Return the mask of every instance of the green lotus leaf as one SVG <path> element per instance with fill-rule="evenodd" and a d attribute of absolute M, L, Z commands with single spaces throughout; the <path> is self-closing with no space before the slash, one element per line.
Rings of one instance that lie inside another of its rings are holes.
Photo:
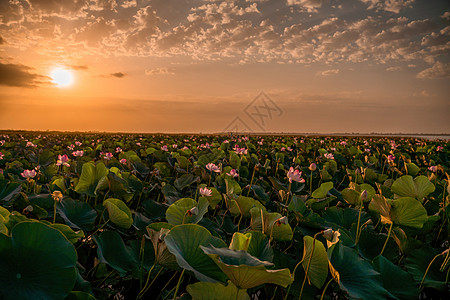
<path fill-rule="evenodd" d="M 293 233 L 292 229 L 290 225 L 279 222 L 282 217 L 282 215 L 276 212 L 270 213 L 257 207 L 253 207 L 250 211 L 252 217 L 251 220 L 251 228 L 256 231 L 263 231 L 270 239 L 274 239 L 278 241 L 290 241 L 293 237 Z"/>
<path fill-rule="evenodd" d="M 333 182 L 325 182 L 321 184 L 319 188 L 318 188 L 312 193 L 312 197 L 318 199 L 325 198 L 330 190 L 333 188 Z"/>
<path fill-rule="evenodd" d="M 389 204 L 386 200 L 384 196 L 380 195 L 375 195 L 372 199 L 369 205 L 369 210 L 373 211 L 379 214 L 380 214 L 382 223 L 392 223 L 391 217 L 390 212 L 391 214 L 391 204 Z"/>
<path fill-rule="evenodd" d="M 229 280 L 227 287 L 220 283 L 200 282 L 188 285 L 186 289 L 191 296 L 193 300 L 227 300 L 231 299 L 240 300 L 251 300 L 245 289 L 239 289 Z"/>
<path fill-rule="evenodd" d="M 77 260 L 77 254 L 73 245 L 64 236 L 60 231 L 42 223 L 38 222 L 23 222 L 16 225 L 11 231 L 11 237 L 0 235 L 0 298 L 5 300 L 28 299 L 62 299 L 73 289 L 77 276 L 76 266 Z"/>
<path fill-rule="evenodd" d="M 86 194 L 92 197 L 96 197 L 96 191 L 101 179 L 107 176 L 109 172 L 105 165 L 101 162 L 96 165 L 91 162 L 83 164 L 81 175 L 75 188 L 75 192 Z"/>
<path fill-rule="evenodd" d="M 69 295 L 63 300 L 95 300 L 96 298 L 90 294 L 86 292 L 80 291 L 73 291 L 69 293 Z"/>
<path fill-rule="evenodd" d="M 353 224 L 357 224 L 358 221 L 359 211 L 358 209 L 350 208 L 340 208 L 333 206 L 326 210 L 323 215 L 323 219 L 328 223 L 334 227 L 335 226 L 346 229 L 351 230 Z M 360 224 L 363 224 L 370 219 L 367 213 L 363 212 L 361 214 Z"/>
<path fill-rule="evenodd" d="M 241 194 L 242 190 L 239 184 L 234 179 L 228 178 L 229 179 L 225 179 L 227 194 L 230 195 L 237 195 Z"/>
<path fill-rule="evenodd" d="M 63 224 L 58 224 L 60 223 L 53 224 L 49 222 L 45 221 L 40 221 L 47 225 L 60 231 L 71 243 L 75 244 L 79 239 L 84 237 L 85 235 L 83 231 L 82 230 L 75 232 L 68 226 Z"/>
<path fill-rule="evenodd" d="M 356 205 L 360 203 L 360 192 L 357 191 L 353 189 L 347 188 L 345 188 L 345 189 L 341 191 L 341 193 L 345 201 L 350 204 L 355 205 L 356 203 Z"/>
<path fill-rule="evenodd" d="M 196 182 L 197 178 L 196 178 L 191 174 L 184 174 L 175 180 L 174 185 L 177 189 L 177 190 L 181 192 L 183 189 L 189 186 L 193 183 Z"/>
<path fill-rule="evenodd" d="M 226 247 L 226 244 L 220 239 L 212 236 L 210 232 L 202 226 L 195 224 L 186 224 L 182 225 L 178 225 L 172 228 L 169 233 L 165 236 L 164 240 L 169 250 L 176 258 L 177 262 L 180 267 L 193 272 L 199 281 L 216 282 L 220 281 L 225 282 L 226 276 L 214 262 L 214 261 L 205 254 L 200 248 L 200 246 L 204 246 L 211 245 L 219 247 Z"/>
<path fill-rule="evenodd" d="M 266 235 L 265 235 L 258 231 L 251 231 L 244 234 L 247 236 L 251 236 L 250 242 L 248 247 L 247 252 L 260 260 L 264 261 L 273 262 L 274 253 L 272 248 Z"/>
<path fill-rule="evenodd" d="M 139 262 L 132 249 L 125 245 L 121 237 L 118 232 L 114 231 L 104 231 L 97 235 L 92 236 L 94 240 L 97 244 L 97 255 L 100 262 L 106 263 L 114 269 L 119 272 L 120 276 L 122 277 L 133 271 L 139 267 Z"/>
<path fill-rule="evenodd" d="M 169 206 L 166 212 L 166 218 L 168 222 L 173 225 L 187 224 L 191 223 L 196 224 L 202 219 L 204 215 L 208 210 L 209 203 L 204 197 L 200 197 L 198 202 L 191 198 L 183 198 L 178 200 Z M 198 210 L 196 214 L 187 212 L 195 207 L 197 207 Z"/>
<path fill-rule="evenodd" d="M 315 240 L 309 236 L 304 236 L 304 248 L 302 261 L 302 265 L 306 273 L 307 270 L 308 274 L 308 281 L 318 288 L 320 289 L 323 285 L 328 275 L 328 260 L 327 253 L 324 246 L 322 242 Z M 314 252 L 313 249 L 313 239 L 314 241 Z"/>
<path fill-rule="evenodd" d="M 370 262 L 361 258 L 355 250 L 345 246 L 340 242 L 329 248 L 327 252 L 330 263 L 330 269 L 334 279 L 339 283 L 340 288 L 348 293 L 350 297 L 354 298 L 371 299 L 385 299 L 393 296 L 383 286 L 382 278 L 378 272 L 374 270 Z"/>
<path fill-rule="evenodd" d="M 272 283 L 286 287 L 293 282 L 293 278 L 290 273 L 289 269 L 271 270 L 265 268 L 274 265 L 268 262 L 262 261 L 242 250 L 233 250 L 226 248 L 217 248 L 213 246 L 206 247 L 201 246 L 202 250 L 211 257 L 214 261 L 233 283 L 236 286 L 241 289 L 248 289 L 266 283 Z"/>
<path fill-rule="evenodd" d="M 429 180 L 426 176 L 419 176 L 413 179 L 413 177 L 409 175 L 405 175 L 395 180 L 391 187 L 391 191 L 399 197 L 410 197 L 415 198 L 420 201 L 422 201 L 424 197 L 431 193 L 435 190 L 435 187 Z"/>
<path fill-rule="evenodd" d="M 235 232 L 232 237 L 232 239 L 229 248 L 233 250 L 242 250 L 247 251 L 248 248 L 251 240 L 252 235 L 250 234 L 243 234 L 239 232 Z"/>
<path fill-rule="evenodd" d="M 417 175 L 420 171 L 420 169 L 416 164 L 412 163 L 406 163 L 406 167 L 408 175 L 412 175 L 413 176 Z"/>
<path fill-rule="evenodd" d="M 428 245 L 426 245 L 421 248 L 415 250 L 410 253 L 407 258 L 405 264 L 407 270 L 409 274 L 411 274 L 417 284 L 421 283 L 427 269 L 428 271 L 423 284 L 426 287 L 430 287 L 439 290 L 444 291 L 448 290 L 446 282 L 446 272 L 441 272 L 440 267 L 444 261 L 444 257 L 441 255 L 437 257 L 430 267 L 429 265 L 435 256 L 435 255 L 440 254 L 438 250 L 431 247 Z"/>
<path fill-rule="evenodd" d="M 383 256 L 377 256 L 373 261 L 374 269 L 380 273 L 383 285 L 389 292 L 399 299 L 405 299 L 405 300 L 417 298 L 417 295 L 419 295 L 419 290 L 418 286 L 414 282 L 412 276 L 393 263 Z"/>
<path fill-rule="evenodd" d="M 154 256 L 157 263 L 162 266 L 174 270 L 178 270 L 179 268 L 176 258 L 168 249 L 166 244 L 164 240 L 165 236 L 170 232 L 170 230 L 173 226 L 167 223 L 161 223 L 152 223 L 146 228 L 154 249 Z M 156 224 L 156 226 L 151 226 Z"/>
<path fill-rule="evenodd" d="M 110 191 L 111 192 L 127 201 L 127 202 L 131 200 L 133 197 L 134 193 L 130 191 L 129 190 L 128 182 L 124 179 L 121 177 L 120 172 L 117 168 L 113 167 L 108 174 L 106 178 L 107 179 L 106 183 L 107 183 L 104 188 L 102 187 L 97 186 L 97 187 L 96 191 L 101 189 L 105 189 L 109 187 Z"/>
<path fill-rule="evenodd" d="M 243 196 L 239 196 L 237 199 L 233 200 L 230 201 L 229 209 L 231 214 L 234 216 L 238 216 L 242 213 L 245 218 L 249 218 L 251 217 L 250 210 L 254 207 L 256 207 L 260 209 L 266 210 L 264 206 L 259 201 L 252 198 Z"/>
<path fill-rule="evenodd" d="M 4 179 L 0 179 L 0 201 L 8 201 L 12 199 L 12 197 L 20 192 L 22 188 L 21 184 L 18 182 L 9 182 L 8 180 Z"/>
<path fill-rule="evenodd" d="M 113 198 L 109 198 L 103 202 L 103 206 L 105 206 L 107 210 L 109 215 L 109 219 L 116 225 L 123 228 L 127 229 L 131 227 L 133 220 L 131 212 L 127 205 L 121 200 Z"/>
<path fill-rule="evenodd" d="M 428 218 L 426 210 L 420 202 L 413 198 L 407 197 L 403 197 L 397 199 L 392 202 L 391 207 L 391 213 L 390 213 L 392 221 L 396 224 L 410 227 L 420 229 L 427 222 Z"/>
<path fill-rule="evenodd" d="M 73 228 L 87 230 L 92 230 L 94 226 L 95 220 L 97 216 L 97 212 L 88 205 L 87 203 L 66 197 L 57 203 L 57 209 L 59 214 L 64 220 L 66 224 Z"/>
<path fill-rule="evenodd" d="M 239 156 L 234 152 L 230 152 L 230 163 L 231 167 L 235 169 L 239 169 L 240 165 L 241 165 L 241 161 Z"/>

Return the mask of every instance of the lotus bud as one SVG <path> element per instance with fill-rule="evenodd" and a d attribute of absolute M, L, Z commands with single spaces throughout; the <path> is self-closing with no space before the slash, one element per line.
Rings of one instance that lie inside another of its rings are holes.
<path fill-rule="evenodd" d="M 322 234 L 325 238 L 325 239 L 330 240 L 331 240 L 333 235 L 333 231 L 330 227 L 329 229 L 324 230 Z"/>
<path fill-rule="evenodd" d="M 276 220 L 276 224 L 279 226 L 281 226 L 283 224 L 288 224 L 288 218 L 285 216 L 282 217 Z"/>
<path fill-rule="evenodd" d="M 191 208 L 191 209 L 187 211 L 188 216 L 190 216 L 197 215 L 199 212 L 198 207 L 195 207 Z"/>
<path fill-rule="evenodd" d="M 317 169 L 317 165 L 315 163 L 311 163 L 309 167 L 309 170 L 313 172 Z"/>
<path fill-rule="evenodd" d="M 327 247 L 329 248 L 333 245 L 337 243 L 339 240 L 339 236 L 341 235 L 338 231 L 334 231 L 330 228 L 331 229 L 324 230 L 322 233 L 322 234 L 325 238 L 327 241 Z"/>
<path fill-rule="evenodd" d="M 362 202 L 366 201 L 368 197 L 368 193 L 367 190 L 363 190 L 360 195 L 360 199 Z"/>
<path fill-rule="evenodd" d="M 284 190 L 280 190 L 279 193 L 279 194 L 282 200 L 283 199 L 284 199 L 286 195 L 286 192 Z"/>
<path fill-rule="evenodd" d="M 355 172 L 357 175 L 361 173 L 360 169 L 356 169 Z"/>

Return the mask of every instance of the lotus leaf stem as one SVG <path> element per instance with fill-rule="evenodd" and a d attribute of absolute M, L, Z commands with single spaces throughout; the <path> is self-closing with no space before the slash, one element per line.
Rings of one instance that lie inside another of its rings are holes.
<path fill-rule="evenodd" d="M 393 225 L 393 222 L 391 222 L 388 233 L 388 235 L 382 249 L 380 254 L 379 254 L 381 257 L 383 253 L 390 237 Z"/>
<path fill-rule="evenodd" d="M 183 270 L 178 281 L 174 295 L 174 296 L 173 300 L 177 299 L 176 298 L 176 296 L 179 290 L 179 288 L 181 284 L 185 270 L 184 268 Z"/>
<path fill-rule="evenodd" d="M 149 286 L 149 282 L 150 276 L 153 270 L 156 265 L 156 262 L 155 262 L 149 271 L 147 277 L 146 282 L 144 286 L 139 293 L 137 297 L 137 299 L 139 299 L 143 297 L 146 292 L 151 286 L 156 278 L 157 278 L 159 274 L 162 270 L 163 268 L 160 269 L 160 270 L 155 277 L 155 278 Z"/>
<path fill-rule="evenodd" d="M 252 184 L 253 182 L 256 169 L 255 167 L 254 167 L 250 183 L 248 192 L 247 193 L 247 197 L 249 196 L 251 188 L 252 188 Z"/>
<path fill-rule="evenodd" d="M 355 244 L 356 246 L 359 240 L 360 230 L 360 223 L 362 210 L 363 204 L 362 198 L 361 200 L 360 207 L 358 216 L 357 227 L 355 242 Z"/>
<path fill-rule="evenodd" d="M 326 289 L 327 291 L 328 286 L 333 280 L 333 278 L 331 278 L 328 282 L 324 288 L 323 292 L 322 292 L 320 300 L 324 300 L 323 299 L 325 295 Z"/>
<path fill-rule="evenodd" d="M 419 286 L 419 289 L 422 290 L 425 279 L 428 272 L 432 264 L 436 259 L 437 258 L 442 255 L 444 254 L 440 253 L 434 256 L 434 257 L 429 264 L 426 270 Z"/>
<path fill-rule="evenodd" d="M 298 299 L 301 300 L 302 295 L 303 293 L 304 287 L 308 274 L 312 258 L 315 248 L 315 243 L 317 236 L 318 235 L 323 233 L 323 231 L 322 231 L 315 234 L 313 240 L 313 244 L 310 256 L 309 257 L 309 258 L 306 270 L 304 279 L 302 285 L 299 297 Z"/>

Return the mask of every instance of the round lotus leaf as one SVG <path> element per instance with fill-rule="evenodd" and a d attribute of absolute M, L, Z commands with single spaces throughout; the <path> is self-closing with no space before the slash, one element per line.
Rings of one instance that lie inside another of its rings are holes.
<path fill-rule="evenodd" d="M 250 298 L 246 291 L 247 290 L 239 289 L 229 280 L 227 287 L 220 283 L 200 282 L 195 283 L 187 286 L 187 292 L 191 295 L 193 300 L 212 300 L 210 299 L 219 300 L 227 300 L 231 299 L 240 300 L 250 300 Z"/>
<path fill-rule="evenodd" d="M 173 225 L 176 225 L 192 223 L 196 224 L 202 219 L 204 215 L 208 210 L 209 203 L 205 197 L 200 197 L 198 202 L 191 198 L 183 198 L 178 200 L 169 206 L 166 212 L 166 218 L 168 222 Z M 195 211 L 190 212 L 191 208 Z M 198 209 L 194 209 L 195 207 Z"/>
<path fill-rule="evenodd" d="M 225 281 L 226 277 L 225 275 L 214 262 L 211 258 L 206 255 L 200 248 L 202 246 L 213 245 L 219 247 L 226 247 L 226 244 L 220 239 L 212 236 L 210 232 L 205 228 L 196 224 L 185 224 L 173 227 L 165 237 L 164 240 L 170 252 L 175 255 L 177 261 L 179 266 L 194 273 L 198 280 L 210 282 Z"/>
<path fill-rule="evenodd" d="M 131 212 L 127 205 L 121 200 L 113 198 L 109 198 L 102 203 L 106 208 L 108 210 L 109 218 L 114 224 L 120 227 L 125 228 L 130 228 L 133 222 L 133 220 Z"/>
<path fill-rule="evenodd" d="M 226 248 L 217 248 L 213 246 L 209 246 L 207 247 L 201 246 L 201 248 L 205 253 L 209 255 L 220 268 L 237 287 L 241 289 L 248 289 L 266 283 L 272 283 L 286 287 L 294 281 L 294 280 L 290 273 L 289 269 L 269 270 L 265 268 L 274 265 L 266 261 L 262 261 L 242 250 L 233 250 Z"/>
<path fill-rule="evenodd" d="M 72 289 L 75 283 L 77 276 L 76 266 L 77 260 L 77 254 L 73 245 L 64 236 L 60 231 L 42 223 L 36 222 L 23 222 L 16 225 L 11 231 L 11 237 L 0 234 L 0 298 L 5 300 L 28 299 L 38 299 L 42 300 L 47 299 L 63 299 Z"/>
<path fill-rule="evenodd" d="M 315 240 L 309 236 L 304 236 L 304 248 L 302 261 L 302 265 L 306 273 L 308 269 L 308 280 L 315 286 L 320 289 L 323 285 L 328 275 L 328 262 L 327 253 L 324 246 L 322 242 Z M 313 249 L 313 244 L 314 246 L 314 252 Z"/>

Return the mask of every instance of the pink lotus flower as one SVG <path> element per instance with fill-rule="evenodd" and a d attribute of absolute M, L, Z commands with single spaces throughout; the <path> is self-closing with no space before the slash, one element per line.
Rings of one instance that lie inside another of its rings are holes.
<path fill-rule="evenodd" d="M 123 150 L 119 147 L 116 148 L 116 153 L 121 153 L 122 151 Z"/>
<path fill-rule="evenodd" d="M 347 142 L 343 141 L 342 142 L 341 140 L 340 145 L 346 146 L 347 144 Z"/>
<path fill-rule="evenodd" d="M 310 170 L 313 172 L 317 169 L 317 165 L 315 163 L 311 163 L 309 167 L 309 171 Z"/>
<path fill-rule="evenodd" d="M 82 150 L 79 150 L 75 151 L 71 154 L 76 157 L 80 157 L 84 155 L 84 151 Z"/>
<path fill-rule="evenodd" d="M 140 147 L 141 145 L 142 144 L 138 142 L 138 143 L 135 144 Z"/>
<path fill-rule="evenodd" d="M 72 144 L 66 148 L 68 148 L 68 150 L 73 151 L 75 147 L 76 146 Z"/>
<path fill-rule="evenodd" d="M 280 151 L 284 152 L 286 149 L 285 147 L 281 147 Z"/>
<path fill-rule="evenodd" d="M 206 169 L 211 170 L 209 171 L 214 172 L 219 173 L 220 172 L 220 168 L 216 165 L 214 163 L 210 163 L 206 165 Z"/>
<path fill-rule="evenodd" d="M 260 144 L 258 145 L 263 145 L 264 139 L 262 139 L 256 143 Z"/>
<path fill-rule="evenodd" d="M 203 187 L 205 188 L 200 188 L 199 193 L 200 191 L 201 196 L 206 197 L 211 196 L 212 194 L 212 190 L 207 188 L 208 187 Z"/>
<path fill-rule="evenodd" d="M 236 177 L 240 176 L 239 175 L 235 169 L 232 169 L 229 173 L 225 173 L 228 175 L 235 178 Z"/>
<path fill-rule="evenodd" d="M 295 181 L 301 183 L 305 182 L 305 181 L 302 177 L 301 179 L 302 172 L 297 169 L 293 170 L 295 169 L 292 167 L 290 167 L 289 171 L 287 173 L 287 177 L 289 178 L 289 182 L 292 183 L 292 181 Z"/>
<path fill-rule="evenodd" d="M 181 149 L 183 150 L 187 150 L 190 149 L 186 146 L 185 146 Z"/>
<path fill-rule="evenodd" d="M 113 154 L 109 152 L 107 153 L 105 153 L 104 158 L 105 159 L 107 160 L 111 160 L 113 156 Z"/>
<path fill-rule="evenodd" d="M 56 165 L 58 166 L 62 165 L 68 167 L 70 167 L 70 164 L 68 164 L 69 159 L 67 155 L 65 154 L 63 155 L 58 155 L 58 159 Z"/>
<path fill-rule="evenodd" d="M 323 155 L 328 159 L 334 159 L 334 155 L 331 153 L 327 153 Z"/>
<path fill-rule="evenodd" d="M 27 180 L 33 178 L 37 175 L 36 171 L 34 169 L 32 170 L 24 170 L 21 174 L 21 176 L 27 179 Z"/>
<path fill-rule="evenodd" d="M 367 148 L 366 147 L 364 151 L 367 152 L 371 152 L 371 150 Z"/>
<path fill-rule="evenodd" d="M 223 143 L 227 143 L 226 144 L 230 142 L 228 140 L 224 140 Z"/>
<path fill-rule="evenodd" d="M 3 146 L 5 144 L 5 140 L 0 140 L 0 146 Z"/>
<path fill-rule="evenodd" d="M 2 160 L 4 156 L 4 155 L 1 151 L 0 153 L 0 160 Z"/>
<path fill-rule="evenodd" d="M 245 154 L 243 155 L 247 154 L 247 149 L 245 148 L 241 148 L 237 145 L 235 145 L 234 149 L 236 154 Z"/>
<path fill-rule="evenodd" d="M 80 146 L 83 144 L 81 142 L 77 141 L 75 143 L 76 146 Z"/>
<path fill-rule="evenodd" d="M 127 160 L 125 158 L 121 158 L 123 159 L 120 159 L 119 163 L 120 161 L 120 163 L 125 165 L 126 163 L 127 165 Z"/>
<path fill-rule="evenodd" d="M 395 158 L 395 156 L 394 155 L 390 155 L 387 157 L 389 162 L 394 162 Z"/>
<path fill-rule="evenodd" d="M 437 173 L 437 166 L 431 166 L 427 168 L 429 169 L 427 170 L 431 170 L 430 171 L 435 173 L 436 171 Z"/>
<path fill-rule="evenodd" d="M 164 151 L 168 151 L 168 149 L 167 145 L 165 145 L 161 147 L 161 150 Z"/>
<path fill-rule="evenodd" d="M 443 146 L 437 146 L 436 150 L 438 151 L 442 151 L 444 149 Z"/>
<path fill-rule="evenodd" d="M 177 149 L 178 147 L 178 145 L 177 144 L 173 144 L 172 147 L 172 148 Z"/>
<path fill-rule="evenodd" d="M 38 146 L 34 144 L 33 143 L 28 141 L 26 145 L 26 147 L 32 147 L 36 148 Z"/>

